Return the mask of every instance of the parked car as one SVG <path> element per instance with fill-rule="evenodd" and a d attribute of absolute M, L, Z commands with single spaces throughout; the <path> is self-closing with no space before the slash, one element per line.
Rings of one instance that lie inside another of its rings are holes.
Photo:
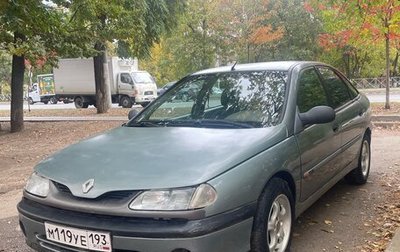
<path fill-rule="evenodd" d="M 53 251 L 77 250 L 110 251 L 208 251 L 285 251 L 289 249 L 292 224 L 299 215 L 342 178 L 357 185 L 366 183 L 370 170 L 371 112 L 368 99 L 356 90 L 342 73 L 326 64 L 313 62 L 269 62 L 223 67 L 201 71 L 184 78 L 140 112 L 132 110 L 130 121 L 123 126 L 70 146 L 38 164 L 26 185 L 18 208 L 21 229 L 29 245 L 36 250 L 49 249 Z M 193 101 L 177 103 L 171 98 L 195 84 L 199 89 Z M 223 92 L 211 96 L 216 85 Z"/>
<path fill-rule="evenodd" d="M 157 95 L 159 96 L 165 92 L 177 82 L 175 81 L 170 82 L 166 83 L 163 87 L 157 89 Z"/>
<path fill-rule="evenodd" d="M 196 84 L 190 84 L 180 89 L 179 92 L 177 92 L 173 98 L 176 100 L 180 100 L 186 102 L 193 100 L 197 97 L 198 91 L 199 93 L 200 87 Z"/>

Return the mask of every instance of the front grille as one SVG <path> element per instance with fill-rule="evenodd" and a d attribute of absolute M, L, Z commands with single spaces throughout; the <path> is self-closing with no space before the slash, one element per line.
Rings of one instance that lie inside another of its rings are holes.
<path fill-rule="evenodd" d="M 153 95 L 153 91 L 146 91 L 145 90 L 144 95 Z"/>
<path fill-rule="evenodd" d="M 108 192 L 102 195 L 95 199 L 112 199 L 116 200 L 131 199 L 139 192 L 135 191 L 111 191 L 113 192 Z"/>
<path fill-rule="evenodd" d="M 70 194 L 72 194 L 69 188 L 66 186 L 60 183 L 53 181 L 52 181 L 55 186 L 59 192 Z"/>
<path fill-rule="evenodd" d="M 116 201 L 116 200 L 120 201 L 125 200 L 129 200 L 131 199 L 139 193 L 139 191 L 128 190 L 120 191 L 115 191 L 107 192 L 93 199 L 87 198 L 77 197 L 73 195 L 71 191 L 67 186 L 57 182 L 53 181 L 52 181 L 55 186 L 59 192 L 67 196 L 72 197 L 83 200 L 94 201 L 103 201 L 108 200 L 112 201 L 112 200 Z"/>

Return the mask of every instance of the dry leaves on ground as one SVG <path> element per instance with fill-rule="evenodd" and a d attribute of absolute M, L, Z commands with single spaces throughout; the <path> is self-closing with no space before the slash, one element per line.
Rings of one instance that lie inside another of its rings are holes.
<path fill-rule="evenodd" d="M 381 252 L 385 251 L 386 247 L 393 237 L 395 232 L 400 226 L 400 179 L 393 175 L 387 174 L 380 177 L 380 184 L 384 189 L 384 196 L 386 200 L 386 204 L 374 206 L 379 218 L 363 224 L 366 226 L 370 226 L 372 227 L 369 233 L 373 235 L 377 239 L 371 240 L 367 240 L 365 245 L 363 247 L 363 251 L 374 252 Z"/>

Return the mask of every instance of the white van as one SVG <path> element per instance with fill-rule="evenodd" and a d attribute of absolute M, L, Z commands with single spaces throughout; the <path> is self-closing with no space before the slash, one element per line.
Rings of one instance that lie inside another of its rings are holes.
<path fill-rule="evenodd" d="M 156 83 L 154 79 L 148 72 L 144 71 L 135 71 L 131 73 L 132 78 L 135 88 L 137 91 L 135 98 L 135 103 L 141 104 L 144 107 L 156 98 L 157 98 L 157 87 Z"/>

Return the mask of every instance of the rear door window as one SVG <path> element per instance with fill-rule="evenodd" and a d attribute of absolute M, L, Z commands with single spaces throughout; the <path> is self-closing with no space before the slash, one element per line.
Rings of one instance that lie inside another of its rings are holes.
<path fill-rule="evenodd" d="M 330 101 L 330 103 L 333 108 L 337 108 L 343 105 L 351 100 L 352 98 L 350 94 L 349 90 L 347 86 L 339 76 L 332 70 L 326 67 L 319 67 L 317 68 L 321 76 Z"/>

